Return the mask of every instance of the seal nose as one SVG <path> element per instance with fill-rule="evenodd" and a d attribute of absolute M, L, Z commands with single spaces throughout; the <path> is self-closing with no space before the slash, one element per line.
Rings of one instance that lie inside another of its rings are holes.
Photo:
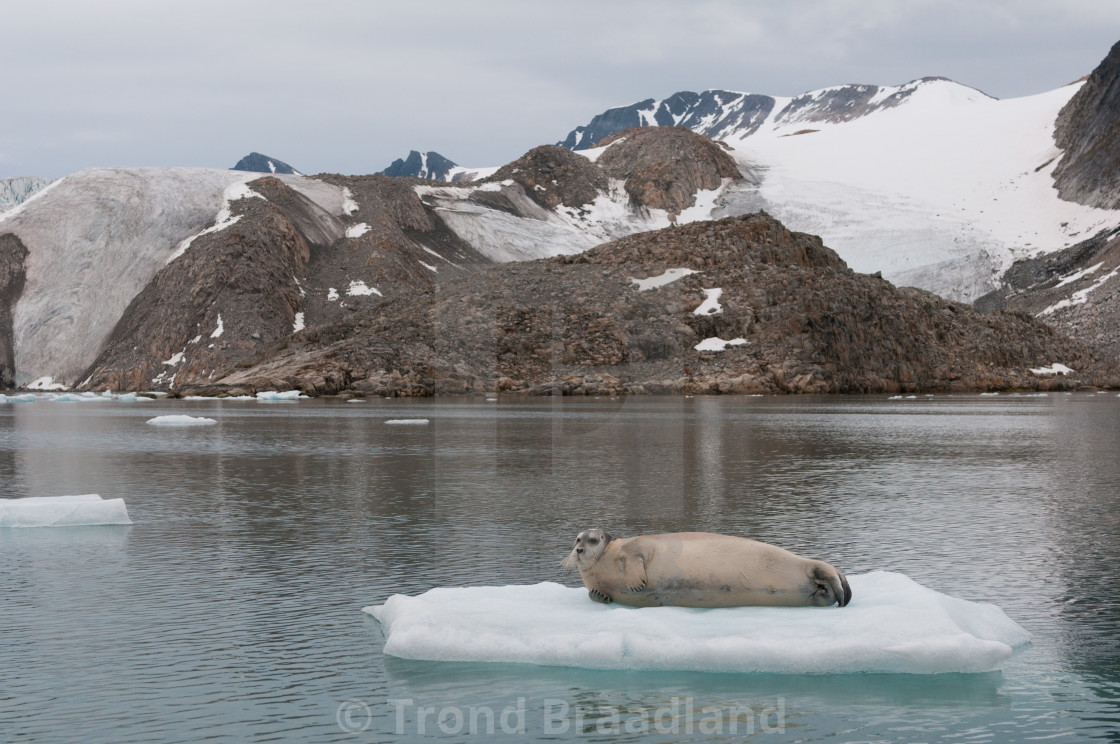
<path fill-rule="evenodd" d="M 574 550 L 577 554 L 581 554 L 584 552 L 584 548 L 580 547 L 578 547 Z"/>

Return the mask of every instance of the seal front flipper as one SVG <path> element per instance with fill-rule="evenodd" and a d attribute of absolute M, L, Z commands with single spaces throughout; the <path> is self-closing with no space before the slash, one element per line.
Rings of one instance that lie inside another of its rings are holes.
<path fill-rule="evenodd" d="M 644 556 L 640 555 L 631 557 L 623 556 L 619 559 L 622 571 L 624 590 L 630 593 L 638 593 L 644 591 L 648 586 Z"/>
<path fill-rule="evenodd" d="M 609 596 L 596 589 L 592 588 L 588 592 L 591 600 L 598 603 L 608 604 L 613 601 Z"/>

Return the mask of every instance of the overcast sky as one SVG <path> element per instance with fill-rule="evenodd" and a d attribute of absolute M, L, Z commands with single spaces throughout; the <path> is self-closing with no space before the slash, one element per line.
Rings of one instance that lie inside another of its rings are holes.
<path fill-rule="evenodd" d="M 0 177 L 26 175 L 57 177 L 92 166 L 195 166 L 227 168 L 253 149 L 286 161 L 303 172 L 372 173 L 413 149 L 434 150 L 465 166 L 500 165 L 536 145 L 555 142 L 602 110 L 682 90 L 725 89 L 787 96 L 845 82 L 896 84 L 927 75 L 946 76 L 1001 98 L 1043 93 L 1090 73 L 1120 37 L 1120 4 L 1111 0 L 772 0 L 694 2 L 647 0 L 472 0 L 376 2 L 352 0 L 192 0 L 188 2 L 47 0 L 0 5 L 0 106 Z"/>

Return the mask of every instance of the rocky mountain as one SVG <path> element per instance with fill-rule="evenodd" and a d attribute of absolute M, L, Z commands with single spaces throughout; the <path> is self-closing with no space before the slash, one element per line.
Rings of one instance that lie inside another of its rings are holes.
<path fill-rule="evenodd" d="M 1106 209 L 1120 209 L 1120 42 L 1118 42 L 1059 113 L 1054 133 L 1054 140 L 1063 153 L 1053 172 L 1055 185 L 1064 199 Z"/>
<path fill-rule="evenodd" d="M 252 365 L 182 393 L 236 393 L 292 387 L 315 393 L 353 392 L 380 395 L 422 395 L 479 391 L 521 391 L 531 394 L 929 392 L 984 390 L 1062 390 L 1087 385 L 1120 386 L 1119 361 L 1061 335 L 1027 315 L 1012 313 L 985 314 L 916 289 L 899 289 L 877 276 L 856 274 L 815 236 L 788 232 L 778 221 L 762 213 L 635 234 L 580 254 L 492 267 L 445 281 L 433 289 L 362 308 L 334 323 L 301 332 L 263 352 Z"/>
<path fill-rule="evenodd" d="M 1000 288 L 978 299 L 974 305 L 980 310 L 1011 310 L 1025 313 L 1049 324 L 1072 337 L 1110 354 L 1120 354 L 1120 279 L 1120 232 L 1101 234 L 1067 249 L 1035 258 L 1018 261 L 1004 276 Z"/>
<path fill-rule="evenodd" d="M 22 208 L 0 215 L 0 235 L 11 234 L 27 250 L 8 273 L 24 278 L 3 294 L 11 328 L 3 334 L 12 351 L 4 374 L 23 386 L 172 386 L 207 379 L 245 360 L 301 324 L 310 329 L 366 304 L 419 290 L 483 264 L 580 251 L 611 238 L 677 222 L 708 218 L 717 195 L 737 182 L 736 166 L 721 148 L 687 130 L 647 133 L 648 146 L 628 151 L 624 141 L 604 163 L 551 146 L 507 167 L 501 177 L 464 185 L 436 185 L 419 179 L 322 175 L 315 179 L 288 175 L 263 178 L 244 172 L 189 169 L 99 169 L 71 175 Z M 290 281 L 267 298 L 268 324 L 246 304 L 263 300 L 261 272 L 273 278 L 278 265 Z M 226 290 L 202 290 L 198 277 L 212 275 L 216 268 L 246 276 Z M 576 159 L 583 182 L 570 184 L 557 158 Z M 233 329 L 224 342 L 202 342 L 221 326 Z M 581 192 L 590 202 L 553 200 L 553 195 Z M 283 255 L 267 258 L 271 245 Z M 230 299 L 248 291 L 249 300 Z"/>
<path fill-rule="evenodd" d="M 999 100 L 944 78 L 925 78 L 898 86 L 848 85 L 821 89 L 790 98 L 718 90 L 677 93 L 663 100 L 652 99 L 607 111 L 569 133 L 561 144 L 578 151 L 594 147 L 626 127 L 682 126 L 724 143 L 753 186 L 724 199 L 722 216 L 764 209 L 794 229 L 818 234 L 854 268 L 865 273 L 879 271 L 895 284 L 916 286 L 956 300 L 970 301 L 998 287 L 1002 275 L 1016 260 L 1065 249 L 1093 235 L 1120 226 L 1120 213 L 1099 202 L 1080 204 L 1064 200 L 1053 187 L 1052 174 L 1066 145 L 1053 141 L 1058 114 L 1083 87 L 1081 83 L 1027 98 Z"/>
<path fill-rule="evenodd" d="M 786 99 L 713 91 L 647 102 L 596 120 L 579 135 L 578 149 L 543 145 L 501 168 L 484 169 L 457 183 L 412 177 L 274 174 L 202 169 L 93 169 L 66 177 L 0 215 L 0 386 L 226 391 L 287 385 L 318 393 L 348 390 L 394 394 L 493 389 L 576 392 L 1044 389 L 1115 383 L 1115 246 L 1120 210 L 1059 199 L 1054 176 L 1100 195 L 1110 188 L 1103 180 L 1075 182 L 1059 165 L 1110 140 L 1109 127 L 1087 114 L 1108 97 L 1114 74 L 1107 60 L 1089 80 L 1038 96 L 1001 102 L 948 80 L 931 78 L 892 88 L 844 85 Z M 1013 309 L 986 318 L 951 300 L 981 297 L 984 309 Z M 614 120 L 633 114 L 643 126 L 607 134 Z M 1079 337 L 1073 341 L 1043 321 Z"/>
<path fill-rule="evenodd" d="M 52 182 L 50 179 L 35 177 L 16 177 L 0 179 L 0 212 L 18 206 Z"/>
<path fill-rule="evenodd" d="M 236 163 L 230 170 L 287 175 L 302 175 L 291 166 L 281 160 L 256 152 L 252 152 Z"/>
<path fill-rule="evenodd" d="M 408 177 L 442 181 L 451 180 L 448 176 L 452 170 L 458 167 L 454 162 L 433 151 L 422 153 L 412 149 L 406 158 L 394 160 L 392 164 L 380 173 L 392 177 Z"/>

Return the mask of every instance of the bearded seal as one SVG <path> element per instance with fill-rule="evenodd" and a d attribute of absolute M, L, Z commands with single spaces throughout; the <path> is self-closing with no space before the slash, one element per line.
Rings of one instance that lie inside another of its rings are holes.
<path fill-rule="evenodd" d="M 702 532 L 674 533 L 618 538 L 598 528 L 580 532 L 570 553 L 561 564 L 565 569 L 578 569 L 592 600 L 602 603 L 614 602 L 635 607 L 674 606 L 705 608 L 747 606 L 847 606 L 852 595 L 847 579 L 835 567 L 822 561 L 807 559 L 781 548 L 746 538 Z"/>

